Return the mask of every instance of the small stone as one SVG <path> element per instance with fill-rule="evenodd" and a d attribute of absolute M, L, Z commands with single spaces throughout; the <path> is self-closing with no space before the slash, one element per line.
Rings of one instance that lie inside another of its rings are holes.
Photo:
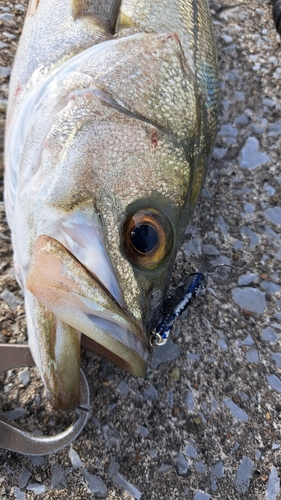
<path fill-rule="evenodd" d="M 194 458 L 194 459 L 198 457 L 198 455 L 197 451 L 194 447 L 193 445 L 187 445 L 185 449 L 185 453 L 188 457 L 193 458 Z"/>
<path fill-rule="evenodd" d="M 271 356 L 273 360 L 274 361 L 275 361 L 277 367 L 280 368 L 281 368 L 281 353 L 272 353 Z"/>
<path fill-rule="evenodd" d="M 140 435 L 144 437 L 148 436 L 149 434 L 149 430 L 147 429 L 148 428 L 141 425 L 138 425 L 138 426 L 137 430 Z"/>
<path fill-rule="evenodd" d="M 262 289 L 266 291 L 268 293 L 275 293 L 280 291 L 281 290 L 281 286 L 278 285 L 270 281 L 265 280 L 263 281 L 262 281 L 260 285 Z"/>
<path fill-rule="evenodd" d="M 236 118 L 234 122 L 234 124 L 239 126 L 243 126 L 247 125 L 249 121 L 248 117 L 244 114 L 242 114 L 237 117 Z"/>
<path fill-rule="evenodd" d="M 275 206 L 275 207 L 264 210 L 263 213 L 267 220 L 276 225 L 281 225 L 281 209 L 279 206 Z"/>
<path fill-rule="evenodd" d="M 271 160 L 268 155 L 259 151 L 259 141 L 254 137 L 249 137 L 246 142 L 239 155 L 239 162 L 240 168 L 245 169 L 253 169 L 259 166 L 269 163 Z"/>
<path fill-rule="evenodd" d="M 0 294 L 0 298 L 6 302 L 12 309 L 15 309 L 17 306 L 22 304 L 23 303 L 22 300 L 17 297 L 14 293 L 9 291 L 8 289 L 4 289 Z"/>
<path fill-rule="evenodd" d="M 45 493 L 46 489 L 46 486 L 42 484 L 36 483 L 29 483 L 26 488 L 29 492 L 30 491 L 34 492 L 35 495 L 39 495 Z"/>
<path fill-rule="evenodd" d="M 207 255 L 220 255 L 220 251 L 213 245 L 209 244 L 205 245 L 203 245 L 203 253 Z"/>
<path fill-rule="evenodd" d="M 225 351 L 228 351 L 228 347 L 226 341 L 223 339 L 218 339 L 217 343 L 218 347 L 219 347 Z"/>
<path fill-rule="evenodd" d="M 226 148 L 217 147 L 213 149 L 213 158 L 219 160 L 223 159 L 226 154 L 228 149 Z"/>
<path fill-rule="evenodd" d="M 4 417 L 9 420 L 16 420 L 16 419 L 21 417 L 27 413 L 27 410 L 23 408 L 15 408 L 14 410 L 10 410 L 10 411 L 4 413 Z"/>
<path fill-rule="evenodd" d="M 271 137 L 275 137 L 281 134 L 281 120 L 278 120 L 280 121 L 273 123 L 275 124 L 270 125 L 268 129 L 268 136 Z"/>
<path fill-rule="evenodd" d="M 169 377 L 171 380 L 178 381 L 180 378 L 180 371 L 178 367 L 176 367 L 172 369 L 169 373 Z"/>
<path fill-rule="evenodd" d="M 118 384 L 117 388 L 122 394 L 127 395 L 129 394 L 129 388 L 127 383 L 123 380 Z"/>
<path fill-rule="evenodd" d="M 113 478 L 119 470 L 120 466 L 117 460 L 114 458 L 110 463 L 108 467 L 108 476 L 111 478 Z"/>
<path fill-rule="evenodd" d="M 241 286 L 246 286 L 250 284 L 258 279 L 258 276 L 252 273 L 248 273 L 250 274 L 247 274 L 239 276 L 238 281 L 238 285 Z"/>
<path fill-rule="evenodd" d="M 194 402 L 193 395 L 191 390 L 185 390 L 183 394 L 183 402 L 190 410 L 191 412 L 194 408 Z"/>
<path fill-rule="evenodd" d="M 256 245 L 260 243 L 260 237 L 255 233 L 248 228 L 244 226 L 243 226 L 240 231 L 241 235 L 248 236 L 250 239 L 250 249 L 252 250 Z"/>
<path fill-rule="evenodd" d="M 194 465 L 195 468 L 198 473 L 203 474 L 207 471 L 206 470 L 205 466 L 203 462 L 195 462 Z"/>
<path fill-rule="evenodd" d="M 145 390 L 144 391 L 143 396 L 145 401 L 149 401 L 147 400 L 153 401 L 157 401 L 158 397 L 158 392 L 156 388 L 152 385 Z"/>
<path fill-rule="evenodd" d="M 253 462 L 249 458 L 245 456 L 242 461 L 237 472 L 236 479 L 235 477 L 234 485 L 239 494 L 245 494 L 247 490 L 249 487 L 253 470 L 254 470 L 254 466 Z"/>
<path fill-rule="evenodd" d="M 17 486 L 14 486 L 13 488 L 13 492 L 17 500 L 26 500 L 26 496 L 24 492 L 20 490 Z"/>
<path fill-rule="evenodd" d="M 225 124 L 224 126 L 223 124 L 218 134 L 220 136 L 225 137 L 229 137 L 236 138 L 238 134 L 238 130 L 230 124 Z"/>
<path fill-rule="evenodd" d="M 210 499 L 210 495 L 203 492 L 197 492 L 194 497 L 194 500 L 208 500 Z"/>
<path fill-rule="evenodd" d="M 76 469 L 77 469 L 83 466 L 83 463 L 80 458 L 77 452 L 70 446 L 70 448 L 68 454 L 73 468 Z"/>
<path fill-rule="evenodd" d="M 224 35 L 221 35 L 222 40 L 226 43 L 228 44 L 232 42 L 233 40 L 233 38 L 231 36 L 223 34 Z"/>
<path fill-rule="evenodd" d="M 270 473 L 266 494 L 266 500 L 277 500 L 280 490 L 280 478 L 279 478 L 277 469 L 273 466 Z"/>
<path fill-rule="evenodd" d="M 275 390 L 279 392 L 281 392 L 281 381 L 276 375 L 272 374 L 267 376 L 267 380 L 271 387 Z"/>
<path fill-rule="evenodd" d="M 67 483 L 64 469 L 63 468 L 60 464 L 56 463 L 57 464 L 54 464 L 51 470 L 51 486 L 52 490 L 59 490 L 63 489 L 67 487 Z"/>
<path fill-rule="evenodd" d="M 238 406 L 230 399 L 228 398 L 224 398 L 223 400 L 224 404 L 228 407 L 234 417 L 238 419 L 240 421 L 244 422 L 248 421 L 248 415 Z"/>
<path fill-rule="evenodd" d="M 249 335 L 243 340 L 242 344 L 246 346 L 250 346 L 250 345 L 254 344 L 254 342 L 251 336 Z"/>
<path fill-rule="evenodd" d="M 114 482 L 119 486 L 122 488 L 130 495 L 134 498 L 138 500 L 140 500 L 142 493 L 134 486 L 124 478 L 121 474 L 117 473 L 114 478 Z"/>
<path fill-rule="evenodd" d="M 13 23 L 15 19 L 14 20 L 14 16 L 13 14 L 5 13 L 4 14 L 0 14 L 0 22 L 7 23 Z"/>
<path fill-rule="evenodd" d="M 20 11 L 25 12 L 25 7 L 21 4 L 17 4 L 16 3 L 15 8 Z"/>
<path fill-rule="evenodd" d="M 220 214 L 217 218 L 217 225 L 218 227 L 225 236 L 228 232 L 229 228 L 229 226 L 225 220 Z"/>
<path fill-rule="evenodd" d="M 29 455 L 28 457 L 33 466 L 39 466 L 37 467 L 44 465 L 46 460 L 44 456 L 34 455 Z"/>
<path fill-rule="evenodd" d="M 184 251 L 187 256 L 192 254 L 195 255 L 202 255 L 201 240 L 200 238 L 197 237 L 190 239 L 190 241 L 183 243 Z"/>
<path fill-rule="evenodd" d="M 0 78 L 7 78 L 11 73 L 11 67 L 8 67 L 0 66 Z"/>
<path fill-rule="evenodd" d="M 186 475 L 190 465 L 188 461 L 187 461 L 181 453 L 180 453 L 175 457 L 174 462 L 176 466 L 177 471 L 179 475 Z"/>
<path fill-rule="evenodd" d="M 259 361 L 259 355 L 257 349 L 253 348 L 251 348 L 247 350 L 245 355 L 247 362 L 252 363 L 258 363 Z"/>
<path fill-rule="evenodd" d="M 236 304 L 240 307 L 245 310 L 250 311 L 259 315 L 263 314 L 267 307 L 264 293 L 255 288 L 250 287 L 240 288 L 232 288 L 231 292 L 232 298 L 235 304 Z"/>
<path fill-rule="evenodd" d="M 266 327 L 262 332 L 261 339 L 262 341 L 271 342 L 276 342 L 278 338 L 278 336 L 274 330 L 270 327 Z"/>
<path fill-rule="evenodd" d="M 173 408 L 174 400 L 173 394 L 173 390 L 169 390 L 168 392 L 167 390 L 167 401 L 169 408 Z"/>
<path fill-rule="evenodd" d="M 152 362 L 151 365 L 153 369 L 156 369 L 161 363 L 165 363 L 169 361 L 175 361 L 180 355 L 180 350 L 177 344 L 173 343 L 171 339 L 168 339 L 167 343 L 165 345 L 158 348 L 154 350 L 152 358 Z"/>
<path fill-rule="evenodd" d="M 98 498 L 106 498 L 107 494 L 107 488 L 103 480 L 98 476 L 90 473 L 84 468 L 83 467 L 82 471 L 85 478 L 88 484 L 91 493 L 94 493 L 97 497 Z"/>
<path fill-rule="evenodd" d="M 168 472 L 172 469 L 172 465 L 168 464 L 162 463 L 159 469 L 159 473 L 164 473 Z"/>
<path fill-rule="evenodd" d="M 219 479 L 221 479 L 224 475 L 224 467 L 222 462 L 220 461 L 215 464 L 212 469 L 212 474 Z"/>
<path fill-rule="evenodd" d="M 18 375 L 18 379 L 20 383 L 27 387 L 30 382 L 30 377 L 28 368 L 25 368 L 25 369 L 19 372 Z"/>
<path fill-rule="evenodd" d="M 25 488 L 28 483 L 29 480 L 31 476 L 31 472 L 26 468 L 24 468 L 21 473 L 19 477 L 18 482 L 20 488 Z"/>

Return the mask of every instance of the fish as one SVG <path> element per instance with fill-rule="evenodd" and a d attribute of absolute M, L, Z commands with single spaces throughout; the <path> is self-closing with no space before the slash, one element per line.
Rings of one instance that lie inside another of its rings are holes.
<path fill-rule="evenodd" d="M 24 294 L 29 346 L 45 387 L 47 395 L 54 407 L 64 411 L 72 411 L 79 403 L 79 376 L 81 343 L 136 376 L 145 376 L 150 347 L 149 334 L 157 324 L 166 294 L 177 252 L 205 179 L 216 134 L 219 86 L 215 38 L 207 0 L 103 0 L 30 0 L 11 76 L 5 135 L 5 206 L 12 237 L 15 274 Z"/>

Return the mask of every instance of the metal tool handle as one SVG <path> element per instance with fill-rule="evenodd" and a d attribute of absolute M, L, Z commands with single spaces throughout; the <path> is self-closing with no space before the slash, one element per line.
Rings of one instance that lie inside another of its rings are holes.
<path fill-rule="evenodd" d="M 23 454 L 32 455 L 43 455 L 56 452 L 69 444 L 78 437 L 85 425 L 90 415 L 90 396 L 88 384 L 85 376 L 82 370 L 80 370 L 80 403 L 78 408 L 76 409 L 77 419 L 71 426 L 64 431 L 54 436 L 46 437 L 35 436 L 19 428 L 15 427 L 9 423 L 2 417 L 0 417 L 0 447 Z M 1 372 L 21 366 L 35 365 L 29 349 L 27 345 L 11 344 L 0 344 L 0 372 Z"/>

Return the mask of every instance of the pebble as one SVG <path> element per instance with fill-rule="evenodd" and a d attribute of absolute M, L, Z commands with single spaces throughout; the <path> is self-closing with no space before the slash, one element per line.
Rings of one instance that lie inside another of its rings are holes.
<path fill-rule="evenodd" d="M 64 469 L 63 468 L 59 463 L 57 463 L 52 466 L 51 471 L 51 486 L 52 490 L 59 490 L 63 489 L 67 487 L 67 482 Z"/>
<path fill-rule="evenodd" d="M 218 339 L 217 343 L 218 347 L 219 347 L 225 351 L 228 351 L 228 347 L 226 341 L 223 339 Z"/>
<path fill-rule="evenodd" d="M 243 275 L 239 276 L 238 281 L 238 285 L 241 286 L 246 286 L 250 284 L 258 279 L 258 276 L 252 273 L 250 273 Z"/>
<path fill-rule="evenodd" d="M 24 368 L 26 369 L 20 371 L 18 374 L 18 378 L 19 382 L 25 386 L 26 388 L 29 385 L 30 381 L 30 377 L 28 368 Z"/>
<path fill-rule="evenodd" d="M 194 459 L 198 457 L 198 455 L 197 451 L 194 447 L 194 446 L 189 444 L 189 445 L 186 446 L 185 451 L 184 451 L 187 456 L 191 458 L 195 458 Z"/>
<path fill-rule="evenodd" d="M 140 425 L 139 424 L 137 429 L 138 433 L 144 437 L 148 436 L 149 434 L 149 429 L 148 431 L 147 427 Z"/>
<path fill-rule="evenodd" d="M 84 468 L 83 467 L 82 471 L 85 478 L 88 484 L 91 493 L 94 493 L 97 497 L 98 498 L 106 498 L 107 494 L 107 488 L 103 480 L 98 476 L 90 473 Z"/>
<path fill-rule="evenodd" d="M 240 421 L 244 422 L 248 421 L 248 415 L 237 405 L 232 400 L 228 398 L 224 398 L 223 400 L 224 404 L 228 407 L 234 417 L 238 419 Z"/>
<path fill-rule="evenodd" d="M 13 14 L 5 13 L 4 14 L 0 14 L 0 22 L 7 23 L 13 23 L 15 21 L 14 16 Z"/>
<path fill-rule="evenodd" d="M 12 309 L 15 309 L 17 306 L 22 304 L 23 302 L 22 300 L 17 297 L 14 293 L 5 288 L 0 294 L 0 298 L 6 302 Z"/>
<path fill-rule="evenodd" d="M 203 462 L 195 462 L 194 465 L 195 468 L 198 473 L 203 474 L 207 471 L 206 470 L 205 466 Z"/>
<path fill-rule="evenodd" d="M 25 7 L 21 4 L 17 4 L 16 3 L 15 8 L 20 11 L 25 12 Z"/>
<path fill-rule="evenodd" d="M 260 315 L 265 311 L 267 307 L 265 297 L 265 293 L 255 288 L 250 287 L 240 288 L 236 287 L 231 290 L 232 298 L 235 304 L 236 304 L 243 309 L 247 310 Z"/>
<path fill-rule="evenodd" d="M 239 126 L 239 125 L 241 126 L 245 126 L 247 125 L 249 121 L 248 117 L 244 114 L 243 114 L 239 115 L 239 116 L 235 118 L 234 124 Z"/>
<path fill-rule="evenodd" d="M 258 363 L 259 361 L 259 354 L 257 349 L 255 348 L 251 348 L 247 350 L 245 355 L 247 362 L 252 363 Z"/>
<path fill-rule="evenodd" d="M 239 154 L 239 164 L 240 168 L 245 169 L 252 169 L 270 162 L 271 161 L 268 155 L 259 151 L 259 141 L 254 137 L 249 137 L 246 142 Z"/>
<path fill-rule="evenodd" d="M 35 495 L 39 495 L 45 493 L 46 491 L 46 486 L 42 484 L 38 483 L 29 483 L 26 488 L 29 492 L 30 491 L 34 492 Z"/>
<path fill-rule="evenodd" d="M 217 225 L 218 227 L 225 236 L 228 232 L 229 228 L 229 226 L 225 220 L 220 214 L 217 218 Z"/>
<path fill-rule="evenodd" d="M 190 465 L 189 463 L 181 453 L 180 453 L 175 457 L 174 462 L 176 466 L 177 471 L 179 475 L 186 475 Z"/>
<path fill-rule="evenodd" d="M 194 408 L 194 402 L 193 395 L 191 390 L 185 390 L 183 394 L 183 402 L 190 410 L 191 412 Z"/>
<path fill-rule="evenodd" d="M 68 454 L 73 468 L 76 469 L 77 469 L 83 466 L 83 463 L 80 458 L 77 452 L 70 445 L 70 448 Z"/>
<path fill-rule="evenodd" d="M 275 124 L 270 125 L 268 129 L 268 136 L 271 137 L 275 137 L 281 134 L 281 120 L 278 120 L 280 121 L 273 123 Z"/>
<path fill-rule="evenodd" d="M 18 479 L 18 483 L 20 488 L 25 488 L 28 483 L 29 480 L 31 476 L 31 472 L 26 468 L 24 468 L 21 473 Z"/>
<path fill-rule="evenodd" d="M 15 496 L 17 499 L 18 500 L 26 500 L 26 496 L 24 492 L 20 490 L 17 486 L 14 486 L 13 488 L 13 492 Z"/>
<path fill-rule="evenodd" d="M 226 44 L 232 43 L 233 39 L 231 36 L 223 34 L 222 36 L 221 34 L 221 39 L 226 43 L 228 43 Z"/>
<path fill-rule="evenodd" d="M 41 466 L 45 464 L 46 460 L 44 456 L 34 455 L 29 455 L 28 457 L 30 461 L 32 464 L 33 465 L 37 467 Z"/>
<path fill-rule="evenodd" d="M 121 474 L 117 473 L 114 478 L 114 482 L 123 489 L 134 498 L 138 500 L 140 500 L 142 493 L 135 487 L 122 476 Z"/>
<path fill-rule="evenodd" d="M 127 395 L 129 394 L 129 388 L 127 383 L 123 380 L 118 384 L 117 388 L 122 394 Z"/>
<path fill-rule="evenodd" d="M 213 158 L 219 160 L 223 159 L 226 154 L 228 149 L 226 148 L 219 147 L 215 147 L 213 150 Z"/>
<path fill-rule="evenodd" d="M 262 289 L 269 293 L 275 293 L 280 291 L 281 290 L 281 286 L 278 285 L 270 281 L 264 280 L 263 280 L 260 285 Z"/>
<path fill-rule="evenodd" d="M 208 500 L 210 499 L 210 495 L 203 492 L 197 492 L 194 497 L 194 500 Z"/>
<path fill-rule="evenodd" d="M 8 67 L 0 66 L 0 78 L 7 78 L 11 73 L 11 67 Z"/>
<path fill-rule="evenodd" d="M 270 386 L 275 390 L 279 392 L 281 392 L 281 381 L 276 375 L 272 374 L 267 376 L 267 380 Z"/>
<path fill-rule="evenodd" d="M 263 329 L 261 336 L 261 340 L 267 342 L 276 342 L 278 338 L 278 336 L 274 330 L 270 327 L 265 327 L 267 328 Z"/>
<path fill-rule="evenodd" d="M 277 367 L 280 368 L 281 368 L 281 353 L 279 353 L 275 352 L 277 353 L 272 353 L 271 356 L 273 360 L 276 364 Z"/>
<path fill-rule="evenodd" d="M 250 247 L 251 251 L 257 244 L 260 244 L 260 237 L 255 233 L 245 226 L 243 226 L 240 231 L 241 235 L 248 236 L 250 239 Z"/>
<path fill-rule="evenodd" d="M 242 344 L 246 346 L 249 346 L 253 344 L 254 342 L 251 336 L 249 335 L 243 340 Z"/>
<path fill-rule="evenodd" d="M 162 363 L 164 363 L 174 361 L 180 356 L 180 350 L 177 344 L 173 343 L 172 339 L 168 339 L 167 343 L 165 345 L 155 349 L 154 348 L 151 365 L 153 369 L 159 368 L 157 367 Z"/>
<path fill-rule="evenodd" d="M 250 458 L 246 456 L 244 456 L 242 461 L 237 472 L 236 479 L 235 477 L 234 485 L 239 494 L 245 494 L 250 484 L 252 473 L 254 469 L 254 464 Z"/>
<path fill-rule="evenodd" d="M 212 256 L 216 255 L 220 255 L 220 252 L 214 245 L 210 244 L 205 244 L 207 245 L 203 245 L 203 254 L 209 255 Z"/>
<path fill-rule="evenodd" d="M 174 401 L 173 390 L 168 390 L 167 393 L 167 403 L 169 407 L 169 408 L 173 408 L 174 404 Z"/>
<path fill-rule="evenodd" d="M 108 467 L 108 476 L 111 478 L 113 478 L 119 470 L 120 466 L 115 457 L 110 463 Z"/>
<path fill-rule="evenodd" d="M 149 401 L 147 400 L 153 401 L 157 401 L 158 397 L 158 392 L 156 388 L 152 385 L 151 384 L 143 393 L 144 401 Z M 160 348 L 161 350 L 161 347 Z"/>
<path fill-rule="evenodd" d="M 268 482 L 266 494 L 266 500 L 277 500 L 280 490 L 280 478 L 279 478 L 277 469 L 273 466 L 271 470 Z"/>
<path fill-rule="evenodd" d="M 213 475 L 219 479 L 223 479 L 222 478 L 224 475 L 224 469 L 223 462 L 219 461 L 213 466 L 212 471 L 211 471 Z"/>
<path fill-rule="evenodd" d="M 121 443 L 122 437 L 120 433 L 113 424 L 110 421 L 109 425 L 104 425 L 102 428 L 103 435 L 106 442 L 108 446 L 112 447 L 116 447 L 119 448 Z"/>
<path fill-rule="evenodd" d="M 223 137 L 224 138 L 230 138 L 234 139 L 236 138 L 238 134 L 238 130 L 230 124 L 224 124 L 226 125 L 222 125 L 220 131 L 219 129 L 218 135 Z"/>
<path fill-rule="evenodd" d="M 266 219 L 270 221 L 272 223 L 276 225 L 281 225 L 281 208 L 278 206 L 274 206 L 276 207 L 269 208 L 263 211 L 263 213 Z"/>
<path fill-rule="evenodd" d="M 192 254 L 195 255 L 202 255 L 201 239 L 197 237 L 190 239 L 190 241 L 183 243 L 184 251 L 187 256 Z"/>
<path fill-rule="evenodd" d="M 163 463 L 161 463 L 161 465 L 159 469 L 159 473 L 164 473 L 168 472 L 172 469 L 172 465 Z"/>
<path fill-rule="evenodd" d="M 16 420 L 16 419 L 21 417 L 27 413 L 27 410 L 23 408 L 16 408 L 14 409 L 4 413 L 4 417 L 9 420 Z"/>

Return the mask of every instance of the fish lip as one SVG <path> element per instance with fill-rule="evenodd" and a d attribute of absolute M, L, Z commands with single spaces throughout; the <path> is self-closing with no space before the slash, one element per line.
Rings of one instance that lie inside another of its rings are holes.
<path fill-rule="evenodd" d="M 35 243 L 29 271 L 26 280 L 26 288 L 46 307 L 58 318 L 84 334 L 95 342 L 102 345 L 107 354 L 111 351 L 115 355 L 121 359 L 120 366 L 139 376 L 143 376 L 146 371 L 146 361 L 148 354 L 149 346 L 147 337 L 141 328 L 121 306 L 93 272 L 89 271 L 62 243 L 52 237 L 40 235 Z"/>

